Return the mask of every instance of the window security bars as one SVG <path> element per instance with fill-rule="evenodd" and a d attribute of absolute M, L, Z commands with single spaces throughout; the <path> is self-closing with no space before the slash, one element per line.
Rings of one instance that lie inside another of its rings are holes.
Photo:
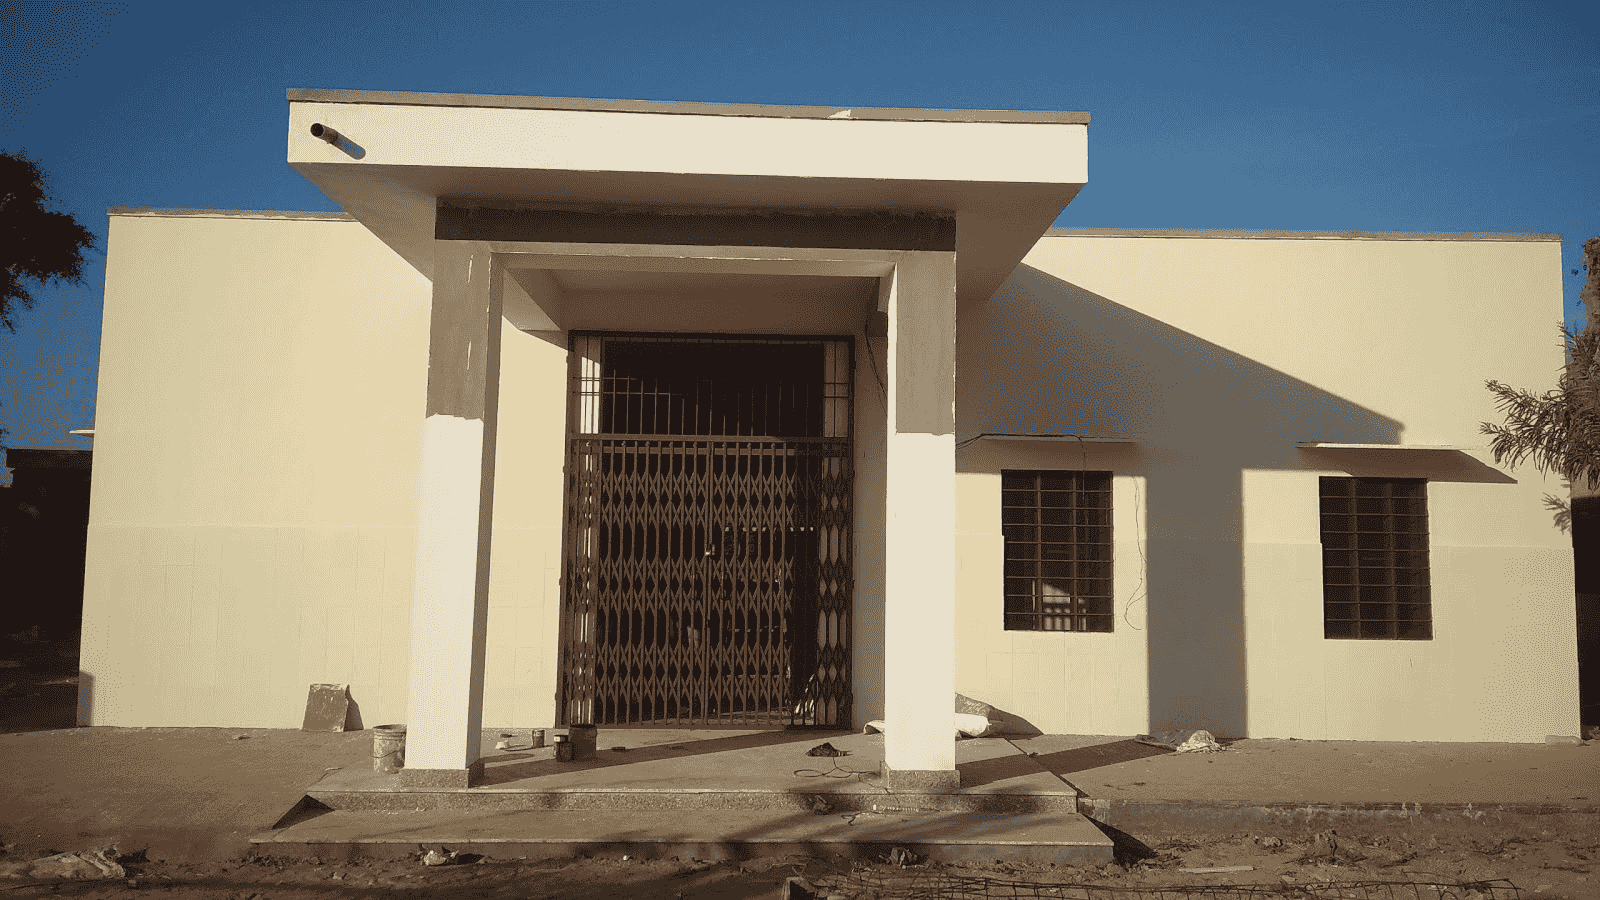
<path fill-rule="evenodd" d="M 1323 550 L 1325 633 L 1326 639 L 1377 639 L 1428 640 L 1432 639 L 1428 525 L 1425 480 L 1322 476 L 1320 480 L 1321 539 Z"/>
<path fill-rule="evenodd" d="M 1067 471 L 1002 471 L 1002 528 L 1004 536 L 1004 621 L 1006 630 L 1112 632 L 1114 624 L 1112 573 L 1111 472 Z"/>
<path fill-rule="evenodd" d="M 851 722 L 850 615 L 852 588 L 853 465 L 850 407 L 852 345 L 848 339 L 573 334 L 567 470 L 567 523 L 558 706 L 561 723 L 681 727 L 832 726 Z"/>

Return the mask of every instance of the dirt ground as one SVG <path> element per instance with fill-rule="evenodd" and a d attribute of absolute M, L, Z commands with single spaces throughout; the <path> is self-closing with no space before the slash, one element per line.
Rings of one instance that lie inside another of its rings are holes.
<path fill-rule="evenodd" d="M 1454 825 L 1296 835 L 1196 834 L 1141 838 L 1117 833 L 1117 862 L 1099 867 L 1035 864 L 859 863 L 837 858 L 784 857 L 713 863 L 682 859 L 642 860 L 603 855 L 582 859 L 533 861 L 462 856 L 451 865 L 428 867 L 413 859 L 349 861 L 264 856 L 213 863 L 150 861 L 138 853 L 122 857 L 127 877 L 105 881 L 11 878 L 0 889 L 8 897 L 134 898 L 151 894 L 195 900 L 308 900 L 380 897 L 504 900 L 583 900 L 587 898 L 714 898 L 720 900 L 780 897 L 787 877 L 802 876 L 820 896 L 892 898 L 912 896 L 916 887 L 935 897 L 1028 896 L 1021 884 L 1090 885 L 1117 888 L 1120 900 L 1157 897 L 1156 889 L 1225 885 L 1330 887 L 1349 882 L 1471 883 L 1504 881 L 1455 897 L 1592 899 L 1600 895 L 1600 828 L 1565 834 L 1545 830 Z M 1 844 L 0 871 L 61 849 Z M 1182 869 L 1249 865 L 1249 871 L 1191 875 Z M 1284 890 L 1278 896 L 1318 896 Z"/>

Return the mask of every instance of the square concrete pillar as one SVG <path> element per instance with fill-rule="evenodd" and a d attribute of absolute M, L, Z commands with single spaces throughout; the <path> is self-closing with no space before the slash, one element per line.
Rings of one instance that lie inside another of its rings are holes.
<path fill-rule="evenodd" d="M 402 784 L 415 787 L 468 787 L 482 775 L 479 749 L 488 599 L 500 355 L 501 299 L 490 280 L 491 253 L 479 242 L 436 240 L 425 419 L 421 463 L 407 740 Z"/>
<path fill-rule="evenodd" d="M 953 729 L 955 592 L 955 254 L 947 252 L 906 253 L 887 284 L 888 348 L 885 526 L 885 751 L 889 790 L 899 792 L 938 791 L 958 788 Z"/>

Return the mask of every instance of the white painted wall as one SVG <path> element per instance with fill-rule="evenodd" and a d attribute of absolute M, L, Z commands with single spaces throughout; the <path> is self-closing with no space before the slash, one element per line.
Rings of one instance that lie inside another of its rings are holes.
<path fill-rule="evenodd" d="M 1185 721 L 1258 737 L 1534 741 L 1577 724 L 1570 547 L 1539 502 L 1559 486 L 1529 470 L 1499 474 L 1482 455 L 1296 451 L 1296 439 L 1481 445 L 1476 423 L 1494 417 L 1484 378 L 1537 388 L 1551 383 L 1560 356 L 1552 327 L 1560 308 L 1558 244 L 1547 242 L 1184 239 L 1048 236 L 989 303 L 963 311 L 958 326 L 958 439 L 985 431 L 1086 431 L 1138 438 L 1136 445 L 977 442 L 957 455 L 956 687 L 1055 732 L 1131 734 Z M 112 725 L 298 726 L 311 682 L 350 682 L 366 726 L 404 720 L 430 284 L 357 223 L 323 219 L 118 215 L 112 216 L 85 603 L 85 722 Z M 565 341 L 560 333 L 526 334 L 505 325 L 484 723 L 535 727 L 552 722 L 559 594 Z M 1117 630 L 1105 636 L 1001 631 L 999 471 L 1080 466 L 1114 471 Z M 1430 643 L 1323 641 L 1315 489 L 1318 474 L 1422 475 L 1429 478 L 1436 639 Z M 810 322 L 810 332 L 856 334 L 858 422 L 857 720 L 883 716 L 883 522 L 868 498 L 884 495 L 882 399 L 860 326 L 844 306 Z M 886 376 L 887 346 L 875 339 L 876 367 Z M 604 298 L 613 314 L 642 300 Z"/>
<path fill-rule="evenodd" d="M 426 357 L 429 285 L 355 221 L 113 214 L 110 225 L 84 608 L 82 720 L 94 725 L 299 726 L 311 682 L 350 683 L 366 724 L 402 721 L 406 702 L 417 476 Z"/>
<path fill-rule="evenodd" d="M 1138 445 L 977 442 L 959 458 L 958 690 L 1022 715 L 1047 732 L 1125 734 L 1186 725 L 1237 735 L 1331 739 L 1535 741 L 1578 725 L 1571 545 L 1541 505 L 1560 485 L 1530 469 L 1502 473 L 1486 452 L 1297 451 L 1296 440 L 1483 446 L 1477 423 L 1496 419 L 1485 378 L 1540 390 L 1551 385 L 1561 357 L 1552 323 L 1560 318 L 1559 244 L 1552 241 L 1242 239 L 1068 235 L 1046 236 L 988 304 L 965 312 L 958 326 L 960 437 L 986 432 L 1073 432 L 1137 438 Z M 1113 634 L 1030 634 L 1002 631 L 998 473 L 1005 468 L 1080 468 L 1114 471 L 1116 628 Z M 1323 640 L 1317 477 L 1323 474 L 1429 478 L 1435 640 L 1428 642 Z"/>
<path fill-rule="evenodd" d="M 95 725 L 299 727 L 309 683 L 349 683 L 365 726 L 406 721 L 418 475 L 423 433 L 430 285 L 357 222 L 328 220 L 234 216 L 116 215 L 111 220 L 85 600 L 83 721 Z M 549 724 L 552 720 L 560 544 L 564 349 L 507 326 L 503 327 L 501 399 L 484 719 L 491 726 Z"/>

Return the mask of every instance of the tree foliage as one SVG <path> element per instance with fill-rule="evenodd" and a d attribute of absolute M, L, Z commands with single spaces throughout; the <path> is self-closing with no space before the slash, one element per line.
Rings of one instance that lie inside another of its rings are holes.
<path fill-rule="evenodd" d="M 95 246 L 95 236 L 69 214 L 46 209 L 50 199 L 46 184 L 46 175 L 37 163 L 23 155 L 0 150 L 0 271 L 4 274 L 0 287 L 0 326 L 14 333 L 17 309 L 31 309 L 35 301 L 24 280 L 42 283 L 61 280 L 82 285 L 83 252 Z"/>
<path fill-rule="evenodd" d="M 1480 431 L 1491 437 L 1490 448 L 1497 463 L 1516 465 L 1528 459 L 1542 472 L 1557 474 L 1572 484 L 1600 488 L 1600 236 L 1587 241 L 1584 246 L 1587 280 L 1579 295 L 1589 315 L 1585 330 L 1575 333 L 1562 325 L 1567 360 L 1555 389 L 1539 395 L 1491 380 L 1486 383 L 1506 421 L 1501 425 L 1482 423 Z"/>

